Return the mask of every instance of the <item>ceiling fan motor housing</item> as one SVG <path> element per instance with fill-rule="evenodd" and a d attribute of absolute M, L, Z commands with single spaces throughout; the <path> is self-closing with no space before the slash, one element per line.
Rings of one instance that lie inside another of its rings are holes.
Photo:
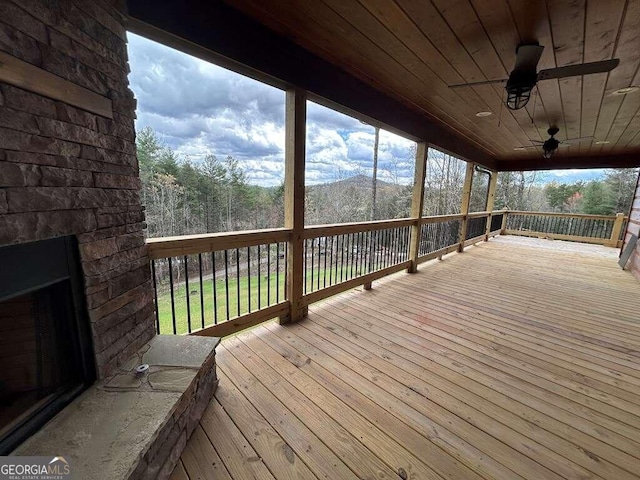
<path fill-rule="evenodd" d="M 543 147 L 544 154 L 543 157 L 546 158 L 551 158 L 554 152 L 558 149 L 560 142 L 556 139 L 552 137 L 550 138 L 544 142 Z"/>

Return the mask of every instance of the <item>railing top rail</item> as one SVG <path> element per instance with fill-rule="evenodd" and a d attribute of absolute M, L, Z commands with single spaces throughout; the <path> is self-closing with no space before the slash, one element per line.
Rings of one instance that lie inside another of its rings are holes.
<path fill-rule="evenodd" d="M 291 229 L 281 228 L 252 230 L 151 238 L 146 241 L 151 259 L 155 259 L 194 254 L 287 241 L 291 233 Z M 302 235 L 304 239 L 388 229 L 414 225 L 418 222 L 421 224 L 440 223 L 462 219 L 466 216 L 460 213 L 444 215 L 426 216 L 419 219 L 405 218 L 375 221 L 306 226 Z M 490 212 L 486 211 L 468 213 L 467 218 L 478 218 L 507 213 L 505 210 Z M 516 215 L 547 215 L 543 212 L 507 212 Z M 604 218 L 609 219 L 613 217 L 588 216 L 592 218 Z"/>
<path fill-rule="evenodd" d="M 151 238 L 146 240 L 149 250 L 149 255 L 153 259 L 223 250 L 231 248 L 237 248 L 288 240 L 292 230 L 284 228 L 238 231 Z M 424 224 L 445 222 L 464 218 L 464 214 L 449 214 L 423 217 L 419 219 L 406 218 L 352 223 L 315 225 L 305 227 L 303 234 L 304 239 L 316 238 L 322 236 L 327 236 L 381 230 L 391 228 L 396 228 L 413 225 L 417 222 Z M 490 212 L 474 212 L 469 214 L 469 218 L 490 216 Z M 498 214 L 504 212 L 492 212 Z"/>
<path fill-rule="evenodd" d="M 465 215 L 461 213 L 457 214 L 440 215 L 430 216 L 421 217 L 420 222 L 421 224 L 438 223 L 450 221 L 455 220 L 459 220 L 464 219 Z M 505 210 L 495 210 L 491 212 L 487 211 L 475 212 L 471 212 L 467 214 L 467 218 L 475 218 L 488 217 L 491 215 L 502 215 L 508 212 Z"/>
<path fill-rule="evenodd" d="M 526 215 L 535 216 L 550 216 L 570 218 L 581 218 L 597 220 L 615 220 L 617 215 L 603 215 L 581 214 L 576 213 L 554 212 L 546 212 L 524 211 L 514 211 L 508 210 L 508 215 L 522 216 Z"/>
<path fill-rule="evenodd" d="M 274 229 L 254 230 L 228 232 L 221 232 L 205 234 L 164 237 L 147 239 L 150 259 L 155 259 L 217 251 L 228 249 L 260 245 L 287 241 L 291 233 L 291 229 L 281 228 Z"/>
<path fill-rule="evenodd" d="M 478 218 L 487 217 L 491 215 L 492 213 L 494 214 L 498 214 L 498 212 L 480 211 L 482 212 L 472 212 L 468 213 L 467 217 L 470 218 Z"/>
<path fill-rule="evenodd" d="M 450 221 L 463 219 L 465 215 L 461 214 L 447 214 L 449 215 L 444 215 L 426 216 L 421 218 L 420 221 L 423 224 L 436 223 L 440 223 Z"/>
<path fill-rule="evenodd" d="M 376 221 L 360 222 L 340 224 L 330 224 L 309 226 L 305 227 L 302 238 L 306 239 L 344 234 L 381 230 L 392 228 L 396 228 L 413 225 L 417 220 L 409 218 L 402 218 L 396 219 Z"/>

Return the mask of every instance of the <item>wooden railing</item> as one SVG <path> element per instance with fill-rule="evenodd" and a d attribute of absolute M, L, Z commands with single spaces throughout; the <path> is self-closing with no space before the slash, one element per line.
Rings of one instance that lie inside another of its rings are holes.
<path fill-rule="evenodd" d="M 301 264 L 303 273 L 301 294 L 296 303 L 304 307 L 328 297 L 360 285 L 370 288 L 373 281 L 402 270 L 415 271 L 418 264 L 437 258 L 501 233 L 559 239 L 615 246 L 621 237 L 625 217 L 506 211 L 461 214 L 306 227 L 302 232 Z M 291 307 L 286 286 L 293 262 L 289 246 L 294 233 L 289 229 L 264 230 L 157 238 L 148 240 L 155 294 L 157 329 L 159 333 L 226 336 L 275 317 L 287 317 Z"/>
<path fill-rule="evenodd" d="M 212 234 L 153 239 L 148 241 L 155 294 L 158 333 L 224 336 L 275 317 L 284 322 L 300 320 L 306 314 L 309 304 L 358 285 L 370 288 L 372 281 L 406 268 L 409 273 L 416 272 L 418 264 L 454 251 L 501 233 L 559 238 L 596 243 L 617 244 L 624 218 L 614 220 L 608 237 L 604 238 L 606 229 L 597 233 L 556 232 L 537 217 L 550 215 L 519 212 L 493 212 L 497 183 L 497 172 L 491 172 L 487 191 L 486 212 L 469 213 L 475 163 L 467 161 L 459 215 L 422 217 L 429 145 L 424 140 L 417 142 L 410 218 L 385 221 L 304 227 L 305 187 L 306 91 L 292 87 L 286 91 L 284 169 L 284 229 Z M 570 219 L 564 227 L 574 224 Z"/>
<path fill-rule="evenodd" d="M 367 222 L 339 225 L 322 225 L 305 228 L 303 235 L 305 256 L 304 275 L 304 287 L 302 305 L 307 305 L 359 285 L 369 286 L 372 281 L 407 268 L 412 264 L 409 258 L 410 228 L 415 222 L 411 218 L 385 221 Z"/>
<path fill-rule="evenodd" d="M 286 287 L 291 259 L 289 247 L 293 234 L 291 229 L 271 229 L 265 230 L 155 238 L 147 241 L 151 263 L 156 307 L 157 331 L 163 334 L 228 335 L 275 317 L 286 317 L 291 304 Z M 415 271 L 415 265 L 444 255 L 486 238 L 486 225 L 489 212 L 468 214 L 467 231 L 475 235 L 475 239 L 461 231 L 465 216 L 461 214 L 357 223 L 310 226 L 303 229 L 302 236 L 303 289 L 297 304 L 305 306 L 360 285 L 370 288 L 373 281 L 402 270 Z M 413 255 L 411 245 L 416 242 Z M 420 232 L 415 239 L 413 232 Z"/>
<path fill-rule="evenodd" d="M 156 327 L 159 334 L 194 334 L 224 336 L 287 313 L 289 306 L 286 294 L 288 246 L 292 232 L 287 229 L 264 230 L 157 238 L 147 240 L 151 264 L 156 306 Z"/>
<path fill-rule="evenodd" d="M 580 214 L 541 212 L 506 211 L 501 231 L 502 234 L 545 238 L 603 245 L 613 247 L 620 247 L 627 217 L 621 213 L 609 216 Z"/>
<path fill-rule="evenodd" d="M 421 263 L 444 255 L 459 249 L 461 244 L 461 240 L 466 240 L 461 237 L 461 231 L 464 215 L 460 214 L 450 215 L 424 217 L 421 220 L 417 263 Z"/>

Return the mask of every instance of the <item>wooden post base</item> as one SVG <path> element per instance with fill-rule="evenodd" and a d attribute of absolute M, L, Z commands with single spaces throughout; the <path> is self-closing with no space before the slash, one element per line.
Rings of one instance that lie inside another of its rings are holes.
<path fill-rule="evenodd" d="M 365 290 L 371 290 L 372 288 L 372 282 L 367 282 L 363 284 L 364 291 Z"/>
<path fill-rule="evenodd" d="M 300 321 L 308 315 L 308 306 L 304 306 L 299 308 L 297 312 L 289 312 L 288 314 L 279 316 L 278 319 L 278 324 L 282 325 L 285 324 Z"/>

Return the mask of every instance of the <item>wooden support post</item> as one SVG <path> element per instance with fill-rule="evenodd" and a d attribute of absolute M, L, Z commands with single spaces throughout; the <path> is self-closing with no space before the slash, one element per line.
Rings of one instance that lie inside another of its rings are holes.
<path fill-rule="evenodd" d="M 427 164 L 428 150 L 428 144 L 424 142 L 417 143 L 415 163 L 415 169 L 413 190 L 411 212 L 411 217 L 415 222 L 411 228 L 409 251 L 409 257 L 411 264 L 407 271 L 410 273 L 416 273 L 418 264 L 419 248 L 421 236 L 421 219 L 423 210 L 424 196 L 424 188 Z"/>
<path fill-rule="evenodd" d="M 285 212 L 285 227 L 292 230 L 289 242 L 287 264 L 287 283 L 286 287 L 287 299 L 290 303 L 289 314 L 279 317 L 280 324 L 299 320 L 307 314 L 308 308 L 301 305 L 303 293 L 304 270 L 303 243 L 302 235 L 304 230 L 305 164 L 306 116 L 306 91 L 297 88 L 293 88 L 286 91 L 285 132 L 285 190 L 284 194 Z"/>
<path fill-rule="evenodd" d="M 505 210 L 503 214 L 503 217 L 501 227 L 501 235 L 505 235 L 506 234 L 507 222 L 509 212 Z"/>
<path fill-rule="evenodd" d="M 461 214 L 464 216 L 461 223 L 461 229 L 459 239 L 459 244 L 458 251 L 463 253 L 464 247 L 464 243 L 466 236 L 469 208 L 473 177 L 475 164 L 472 162 L 467 162 L 461 205 Z"/>
<path fill-rule="evenodd" d="M 487 199 L 486 210 L 490 213 L 487 219 L 485 238 L 485 242 L 489 240 L 489 235 L 491 231 L 492 217 L 492 213 L 494 209 L 495 197 L 497 186 L 498 172 L 492 171 L 489 183 Z"/>
<path fill-rule="evenodd" d="M 612 230 L 609 242 L 606 243 L 606 246 L 617 247 L 620 237 L 624 223 L 625 214 L 621 213 L 617 213 Z"/>

